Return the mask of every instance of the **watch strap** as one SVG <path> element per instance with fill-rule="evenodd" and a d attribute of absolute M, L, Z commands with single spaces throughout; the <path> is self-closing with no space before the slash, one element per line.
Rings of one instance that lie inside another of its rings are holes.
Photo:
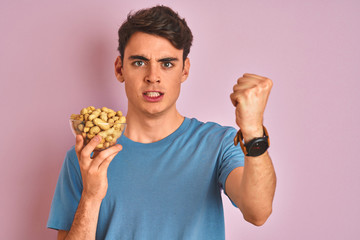
<path fill-rule="evenodd" d="M 263 131 L 264 133 L 263 137 L 253 139 L 247 143 L 244 143 L 243 140 L 244 140 L 243 135 L 240 128 L 236 135 L 234 139 L 234 145 L 237 146 L 240 142 L 240 146 L 242 150 L 246 156 L 250 156 L 248 152 L 251 146 L 260 142 L 266 141 L 267 143 L 267 148 L 270 147 L 270 142 L 268 132 L 264 125 L 263 127 Z M 260 155 L 255 155 L 258 156 Z"/>

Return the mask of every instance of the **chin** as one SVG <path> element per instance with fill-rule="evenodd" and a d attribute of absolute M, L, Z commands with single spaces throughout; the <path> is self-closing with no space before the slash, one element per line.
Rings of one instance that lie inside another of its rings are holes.
<path fill-rule="evenodd" d="M 155 109 L 147 108 L 143 111 L 146 115 L 151 116 L 161 116 L 165 111 L 161 109 Z"/>

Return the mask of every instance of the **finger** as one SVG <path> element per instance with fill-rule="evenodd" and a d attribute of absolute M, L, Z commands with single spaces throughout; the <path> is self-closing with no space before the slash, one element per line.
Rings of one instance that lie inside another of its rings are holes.
<path fill-rule="evenodd" d="M 114 158 L 118 152 L 116 152 L 104 159 L 104 161 L 102 161 L 99 167 L 99 171 L 103 171 L 106 172 L 111 162 Z"/>
<path fill-rule="evenodd" d="M 233 92 L 237 92 L 242 91 L 248 89 L 255 88 L 257 86 L 257 82 L 251 81 L 253 82 L 249 81 L 251 82 L 245 82 L 244 84 L 244 82 L 236 84 L 233 87 Z"/>
<path fill-rule="evenodd" d="M 93 159 L 97 157 L 101 151 L 99 150 L 95 151 L 94 149 L 92 156 L 90 157 Z"/>
<path fill-rule="evenodd" d="M 244 75 L 243 73 L 243 77 L 248 78 L 255 78 L 260 79 L 264 79 L 267 78 L 259 75 L 249 73 L 245 73 Z"/>
<path fill-rule="evenodd" d="M 257 83 L 257 81 L 258 83 L 260 79 L 258 78 L 246 77 L 242 77 L 237 80 L 237 84 L 241 85 L 245 85 L 245 86 L 249 85 L 253 85 Z"/>
<path fill-rule="evenodd" d="M 93 152 L 96 147 L 101 141 L 101 136 L 97 135 L 96 136 L 92 138 L 90 142 L 85 146 L 81 152 L 81 156 L 86 158 L 90 158 L 91 153 Z"/>
<path fill-rule="evenodd" d="M 231 95 L 230 93 L 230 98 L 232 102 L 232 103 L 236 108 L 237 106 L 237 105 L 239 102 L 238 94 L 236 93 L 232 93 Z"/>
<path fill-rule="evenodd" d="M 82 150 L 84 144 L 84 140 L 82 136 L 83 135 L 78 135 L 80 134 L 76 135 L 75 151 L 78 158 L 79 158 L 81 150 Z"/>
<path fill-rule="evenodd" d="M 103 161 L 114 154 L 116 155 L 116 154 L 122 150 L 122 146 L 118 144 L 107 149 L 102 151 L 94 158 L 92 162 L 92 166 L 95 167 L 99 168 Z"/>
<path fill-rule="evenodd" d="M 233 87 L 233 92 L 239 91 L 241 89 L 241 85 L 237 84 L 236 83 Z"/>

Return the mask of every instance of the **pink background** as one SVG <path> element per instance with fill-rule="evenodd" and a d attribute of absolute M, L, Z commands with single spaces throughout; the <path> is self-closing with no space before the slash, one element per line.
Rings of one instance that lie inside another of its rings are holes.
<path fill-rule="evenodd" d="M 229 96 L 236 79 L 246 72 L 267 76 L 275 82 L 265 115 L 265 123 L 271 135 L 271 153 L 278 177 L 278 183 L 272 215 L 264 226 L 259 228 L 246 223 L 239 212 L 224 197 L 226 224 L 226 239 L 293 239 L 359 239 L 360 191 L 359 126 L 360 80 L 360 27 L 359 1 L 344 0 L 290 1 L 283 0 L 205 1 L 184 0 L 160 2 L 172 7 L 186 18 L 194 34 L 194 41 L 190 56 L 192 65 L 189 78 L 183 85 L 178 107 L 182 114 L 204 121 L 215 121 L 224 125 L 235 126 L 235 115 Z M 117 30 L 129 11 L 151 6 L 159 1 L 0 1 L 0 50 L 1 142 L 0 146 L 1 162 L 0 178 L 1 190 L 0 205 L 1 209 L 0 230 L 2 239 L 55 239 L 56 232 L 45 228 L 53 193 L 65 153 L 75 142 L 68 123 L 69 115 L 88 105 L 105 106 L 126 111 L 127 105 L 123 86 L 114 79 L 113 63 L 117 54 Z"/>

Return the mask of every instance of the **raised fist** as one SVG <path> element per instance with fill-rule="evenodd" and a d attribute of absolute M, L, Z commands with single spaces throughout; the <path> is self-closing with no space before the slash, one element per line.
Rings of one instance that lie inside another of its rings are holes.
<path fill-rule="evenodd" d="M 245 142 L 254 138 L 263 136 L 263 116 L 269 95 L 273 84 L 271 80 L 265 77 L 260 76 L 253 74 L 249 74 L 247 73 L 237 80 L 237 84 L 235 84 L 233 88 L 233 92 L 230 96 L 231 100 L 233 104 L 236 108 L 236 122 L 240 129 L 243 134 Z"/>

